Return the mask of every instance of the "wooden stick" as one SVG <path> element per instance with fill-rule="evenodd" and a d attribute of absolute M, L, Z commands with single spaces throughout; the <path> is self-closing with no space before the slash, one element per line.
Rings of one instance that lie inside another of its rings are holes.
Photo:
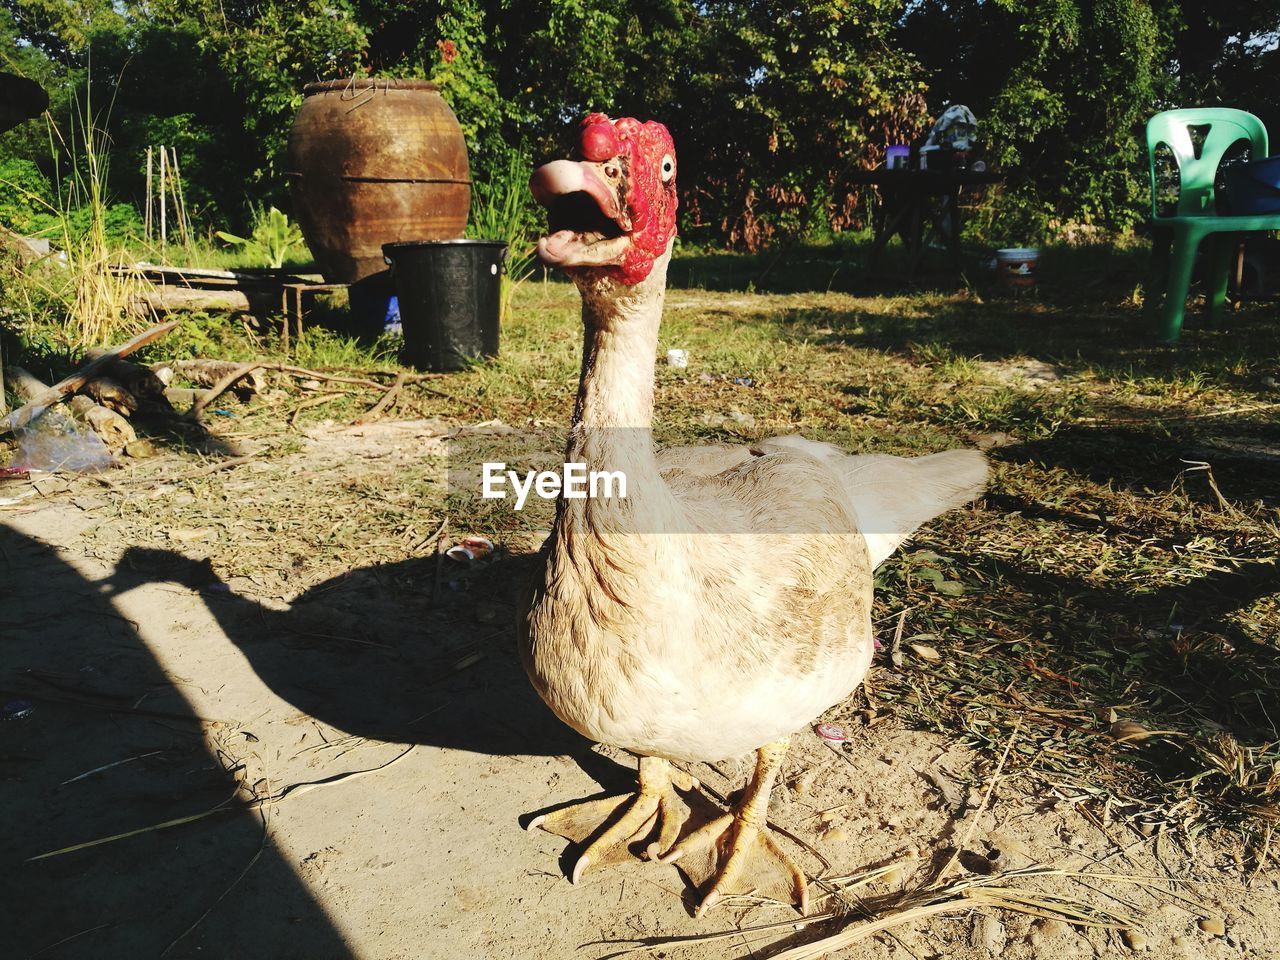
<path fill-rule="evenodd" d="M 112 348 L 74 373 L 55 384 L 43 395 L 25 404 L 0 421 L 0 437 L 25 426 L 46 407 L 61 400 L 66 396 L 77 391 L 115 358 L 127 356 L 144 346 L 155 341 L 177 327 L 181 321 L 172 321 L 151 327 L 121 346 Z"/>
<path fill-rule="evenodd" d="M 34 399 L 44 394 L 49 388 L 47 384 L 40 380 L 23 368 L 16 365 L 12 365 L 6 369 L 10 387 L 16 396 L 24 401 Z"/>
<path fill-rule="evenodd" d="M 146 287 L 131 297 L 126 308 L 132 313 L 139 316 L 162 315 L 179 312 L 222 311 L 233 313 L 252 313 L 253 305 L 246 293 L 242 290 L 233 288 L 211 289 L 194 289 L 172 286 Z"/>
<path fill-rule="evenodd" d="M 161 245 L 167 244 L 166 196 L 165 188 L 166 172 L 166 149 L 163 143 L 160 147 L 159 170 L 159 204 Z"/>
<path fill-rule="evenodd" d="M 193 404 L 189 412 L 189 416 L 194 419 L 198 419 L 207 405 L 228 389 L 236 382 L 246 375 L 264 366 L 262 362 L 252 362 L 237 366 L 214 384 L 214 386 L 205 391 Z"/>
<path fill-rule="evenodd" d="M 185 378 L 203 387 L 212 387 L 222 377 L 231 372 L 238 366 L 235 362 L 203 358 L 167 362 L 165 365 Z M 244 375 L 231 387 L 238 394 L 244 395 L 262 393 L 266 388 L 265 378 L 255 371 Z"/>
<path fill-rule="evenodd" d="M 169 151 L 173 153 L 173 160 L 168 169 L 173 170 L 173 208 L 178 217 L 178 231 L 182 236 L 182 243 L 191 245 L 191 235 L 187 228 L 187 201 L 182 192 L 182 170 L 178 165 L 178 147 L 169 147 Z"/>
<path fill-rule="evenodd" d="M 152 146 L 148 145 L 146 152 L 146 198 L 144 220 L 144 230 L 146 238 L 149 242 L 153 235 L 153 178 L 152 174 L 153 156 Z"/>
<path fill-rule="evenodd" d="M 353 425 L 361 425 L 374 419 L 391 405 L 406 381 L 406 374 L 400 372 L 391 386 L 385 390 L 384 394 L 375 405 L 364 414 L 353 421 Z"/>

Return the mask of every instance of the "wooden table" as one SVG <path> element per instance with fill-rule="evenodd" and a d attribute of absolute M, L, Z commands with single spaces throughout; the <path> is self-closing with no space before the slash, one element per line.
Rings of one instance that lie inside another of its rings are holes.
<path fill-rule="evenodd" d="M 846 176 L 848 182 L 876 186 L 881 196 L 874 219 L 875 234 L 868 265 L 874 268 L 884 248 L 895 233 L 900 234 L 909 251 L 909 272 L 915 273 L 923 256 L 926 226 L 932 226 L 945 240 L 954 268 L 960 269 L 960 240 L 962 224 L 958 199 L 964 188 L 998 183 L 1003 179 L 1000 174 L 966 169 L 946 170 L 894 170 L 880 169 L 856 171 Z"/>
<path fill-rule="evenodd" d="M 304 314 L 304 294 L 314 296 L 320 293 L 331 292 L 349 288 L 351 284 L 339 283 L 308 282 L 284 283 L 282 289 L 282 349 L 287 353 L 290 349 L 290 324 L 296 325 L 296 338 L 300 342 L 302 337 Z"/>

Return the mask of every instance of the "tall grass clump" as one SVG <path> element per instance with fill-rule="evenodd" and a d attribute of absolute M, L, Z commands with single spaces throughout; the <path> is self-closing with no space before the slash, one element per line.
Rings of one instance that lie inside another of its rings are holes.
<path fill-rule="evenodd" d="M 522 155 L 511 152 L 503 161 L 496 162 L 487 180 L 473 182 L 470 216 L 466 233 L 469 238 L 505 241 L 508 245 L 506 265 L 501 280 L 500 304 L 502 319 L 506 319 L 514 291 L 533 271 L 536 247 L 536 210 L 528 186 L 531 168 Z"/>
<path fill-rule="evenodd" d="M 87 91 L 83 103 L 77 100 L 67 135 L 48 116 L 49 148 L 56 172 L 52 201 L 31 193 L 19 184 L 7 183 L 47 215 L 39 233 L 50 240 L 53 253 L 32 263 L 10 262 L 4 282 L 7 310 L 29 336 L 55 340 L 64 346 L 76 350 L 111 342 L 143 326 L 146 319 L 136 308 L 144 285 L 140 275 L 120 265 L 128 260 L 125 245 L 138 214 L 130 206 L 111 203 L 106 188 L 111 139 L 92 111 Z"/>

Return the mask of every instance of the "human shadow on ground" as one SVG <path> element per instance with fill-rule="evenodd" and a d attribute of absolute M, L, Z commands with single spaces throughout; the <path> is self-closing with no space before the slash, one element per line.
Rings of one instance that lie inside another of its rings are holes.
<path fill-rule="evenodd" d="M 201 722 L 132 624 L 114 605 L 113 598 L 144 582 L 128 569 L 94 582 L 69 565 L 47 543 L 0 525 L 0 689 L 7 719 L 0 723 L 0 769 L 6 828 L 0 842 L 0 898 L 5 956 L 96 960 L 129 957 L 259 957 L 338 960 L 355 956 L 251 811 L 240 810 L 43 859 L 30 859 L 70 845 L 130 832 L 209 810 L 236 795 L 236 779 L 208 749 Z M 236 896 L 221 899 L 234 885 Z"/>

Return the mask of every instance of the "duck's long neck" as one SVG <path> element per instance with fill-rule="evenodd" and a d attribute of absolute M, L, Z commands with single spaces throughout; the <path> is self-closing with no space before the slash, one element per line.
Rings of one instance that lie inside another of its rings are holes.
<path fill-rule="evenodd" d="M 602 534 L 628 532 L 651 533 L 669 529 L 679 516 L 675 503 L 657 468 L 651 431 L 653 413 L 655 356 L 664 299 L 667 258 L 662 257 L 646 280 L 615 295 L 583 286 L 584 352 L 579 392 L 568 444 L 566 462 L 585 464 L 587 471 L 621 472 L 626 478 L 626 499 L 595 497 L 561 501 L 561 521 L 565 527 Z"/>

